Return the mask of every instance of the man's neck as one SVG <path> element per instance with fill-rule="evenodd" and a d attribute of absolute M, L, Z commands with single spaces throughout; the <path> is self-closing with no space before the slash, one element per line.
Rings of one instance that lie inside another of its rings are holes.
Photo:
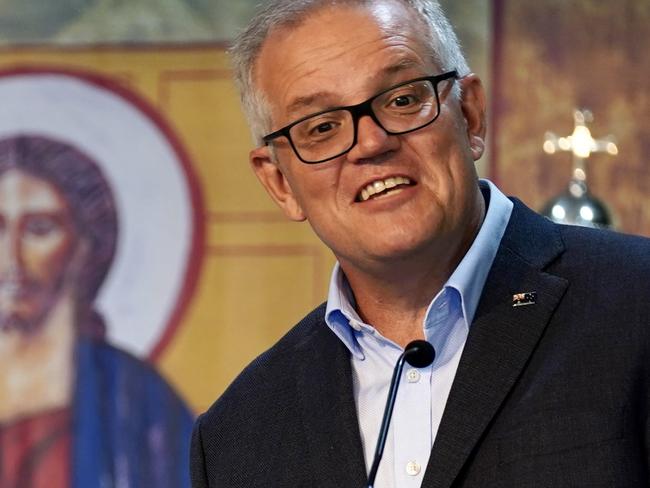
<path fill-rule="evenodd" d="M 73 360 L 75 335 L 74 320 L 74 303 L 69 293 L 64 293 L 57 301 L 41 326 L 35 331 L 26 332 L 14 329 L 7 332 L 0 332 L 0 399 L 0 423 L 5 423 L 52 409 L 65 407 L 71 405 L 72 387 L 74 379 Z"/>
<path fill-rule="evenodd" d="M 431 301 L 443 287 L 471 246 L 479 230 L 485 216 L 485 208 L 483 198 L 481 197 L 475 222 L 467 226 L 465 235 L 459 236 L 455 242 L 437 243 L 433 247 L 407 257 L 378 265 L 361 269 L 344 260 L 338 259 L 355 298 L 357 312 L 364 322 L 370 324 L 385 337 L 402 346 L 416 339 L 424 339 L 423 325 L 426 312 Z"/>
<path fill-rule="evenodd" d="M 451 273 L 430 264 L 426 267 L 420 267 L 416 270 L 411 270 L 398 266 L 384 275 L 359 273 L 342 266 L 354 295 L 357 312 L 363 321 L 371 325 L 385 337 L 402 346 L 413 340 L 424 338 L 422 326 L 427 308 L 432 299 L 440 290 Z"/>

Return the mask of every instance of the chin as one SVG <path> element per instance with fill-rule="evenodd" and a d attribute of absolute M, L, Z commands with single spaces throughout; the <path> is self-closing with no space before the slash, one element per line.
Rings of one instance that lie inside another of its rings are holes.
<path fill-rule="evenodd" d="M 388 242 L 382 243 L 377 242 L 373 248 L 368 250 L 370 255 L 376 260 L 385 262 L 398 261 L 408 261 L 414 259 L 419 259 L 422 255 L 428 259 L 432 259 L 429 244 L 425 241 L 403 240 L 393 240 Z"/>
<path fill-rule="evenodd" d="M 40 321 L 39 321 L 22 316 L 19 314 L 11 312 L 5 315 L 4 312 L 0 317 L 0 332 L 18 332 L 25 335 L 34 334 L 40 327 Z"/>
<path fill-rule="evenodd" d="M 441 223 L 435 221 L 436 216 L 423 217 L 419 222 L 412 222 L 416 225 L 408 225 L 396 226 L 381 235 L 381 242 L 383 242 L 385 247 L 394 249 L 394 252 L 401 253 L 417 252 L 425 248 L 429 248 L 433 244 L 443 239 L 443 231 Z M 426 223 L 422 221 L 426 219 Z"/>

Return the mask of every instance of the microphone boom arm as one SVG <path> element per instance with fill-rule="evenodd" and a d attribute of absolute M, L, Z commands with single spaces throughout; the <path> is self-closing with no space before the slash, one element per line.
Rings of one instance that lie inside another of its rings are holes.
<path fill-rule="evenodd" d="M 416 340 L 409 343 L 399 357 L 395 366 L 389 389 L 383 417 L 380 429 L 375 453 L 373 461 L 368 477 L 368 481 L 367 488 L 373 488 L 379 464 L 383 454 L 396 397 L 404 364 L 406 362 L 415 367 L 420 368 L 426 367 L 433 363 L 435 356 L 435 350 L 431 344 L 423 340 Z"/>
<path fill-rule="evenodd" d="M 369 474 L 367 488 L 373 488 L 374 482 L 383 453 L 397 393 L 399 385 L 399 378 L 402 372 L 405 360 L 406 351 L 400 355 L 394 370 L 390 385 L 385 409 L 379 433 L 374 459 Z"/>

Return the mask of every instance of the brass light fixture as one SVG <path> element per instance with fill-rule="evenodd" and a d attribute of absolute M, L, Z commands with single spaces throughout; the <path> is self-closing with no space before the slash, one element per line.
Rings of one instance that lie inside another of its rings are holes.
<path fill-rule="evenodd" d="M 593 121 L 592 113 L 588 110 L 574 110 L 574 117 L 575 128 L 572 134 L 561 138 L 551 132 L 546 132 L 543 150 L 548 154 L 554 154 L 558 152 L 571 152 L 573 156 L 573 172 L 567 190 L 550 200 L 542 209 L 542 214 L 559 223 L 585 226 L 590 227 L 613 227 L 613 221 L 611 213 L 603 202 L 590 193 L 587 183 L 587 161 L 591 154 L 603 152 L 614 156 L 618 154 L 618 149 L 612 136 L 597 140 L 593 138 L 587 124 Z"/>

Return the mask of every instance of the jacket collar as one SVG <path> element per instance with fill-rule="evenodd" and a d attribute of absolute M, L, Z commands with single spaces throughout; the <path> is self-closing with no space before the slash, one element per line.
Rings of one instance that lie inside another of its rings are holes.
<path fill-rule="evenodd" d="M 563 252 L 564 246 L 557 225 L 539 216 L 516 200 L 511 218 L 487 279 L 447 403 L 422 485 L 427 488 L 451 486 L 479 440 L 519 376 L 542 335 L 568 284 L 567 280 L 545 272 L 546 267 Z M 536 292 L 535 304 L 513 307 L 513 295 L 524 292 Z"/>
<path fill-rule="evenodd" d="M 318 319 L 312 326 L 313 333 L 305 340 L 298 344 L 294 352 L 298 369 L 297 374 L 297 400 L 300 416 L 296 420 L 304 423 L 306 432 L 305 461 L 310 463 L 309 467 L 314 477 L 313 486 L 333 487 L 362 486 L 366 479 L 365 465 L 353 393 L 350 353 L 346 347 L 326 325 L 324 321 L 324 305 L 319 310 Z"/>

